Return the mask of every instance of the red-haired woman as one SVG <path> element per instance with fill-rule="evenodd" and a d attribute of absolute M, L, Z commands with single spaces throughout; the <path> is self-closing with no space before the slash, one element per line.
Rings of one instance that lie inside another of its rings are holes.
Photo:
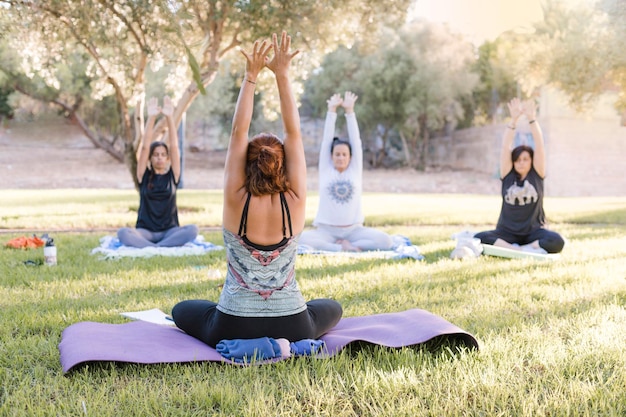
<path fill-rule="evenodd" d="M 136 175 L 139 183 L 140 201 L 137 220 L 135 228 L 121 228 L 118 232 L 118 238 L 123 245 L 141 248 L 150 246 L 169 247 L 181 246 L 194 240 L 198 234 L 198 229 L 196 225 L 179 226 L 176 198 L 176 191 L 179 183 L 181 171 L 177 132 L 173 119 L 173 106 L 169 97 L 165 96 L 163 100 L 163 108 L 159 109 L 157 98 L 149 99 L 147 105 L 148 116 L 145 133 L 138 150 Z M 152 141 L 155 119 L 161 113 L 165 116 L 168 126 L 168 143 L 160 141 Z"/>
<path fill-rule="evenodd" d="M 298 112 L 288 75 L 291 60 L 299 51 L 290 52 L 291 39 L 283 31 L 280 44 L 275 33 L 270 44 L 266 41 L 255 43 L 252 52 L 241 51 L 246 59 L 246 75 L 242 83 L 233 120 L 231 137 L 226 158 L 225 173 L 223 220 L 223 232 L 227 255 L 227 276 L 218 303 L 204 300 L 189 300 L 178 303 L 171 311 L 177 327 L 213 347 L 222 339 L 249 339 L 261 337 L 284 338 L 293 341 L 318 338 L 337 324 L 342 314 L 341 305 L 332 299 L 320 299 L 305 302 L 295 279 L 295 263 L 297 252 L 297 240 L 305 224 L 306 166 Z M 283 143 L 273 134 L 263 133 L 248 141 L 257 76 L 265 66 L 275 74 L 279 95 L 285 137 Z M 267 56 L 272 48 L 274 53 L 271 59 Z"/>

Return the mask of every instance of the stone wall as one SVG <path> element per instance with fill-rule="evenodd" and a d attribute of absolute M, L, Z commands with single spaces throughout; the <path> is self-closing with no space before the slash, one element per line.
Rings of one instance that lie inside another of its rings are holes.
<path fill-rule="evenodd" d="M 504 125 L 493 125 L 477 128 L 472 128 L 456 131 L 449 136 L 430 139 L 428 166 L 446 169 L 475 171 L 482 173 L 492 174 L 496 176 L 499 164 L 500 143 Z"/>

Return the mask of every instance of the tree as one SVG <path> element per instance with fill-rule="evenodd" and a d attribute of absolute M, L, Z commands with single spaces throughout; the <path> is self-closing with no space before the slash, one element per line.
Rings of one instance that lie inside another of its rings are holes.
<path fill-rule="evenodd" d="M 569 7 L 565 2 L 557 0 L 547 0 L 543 5 L 544 19 L 534 25 L 534 34 L 508 34 L 504 37 L 511 50 L 516 50 L 509 57 L 521 86 L 527 95 L 543 85 L 553 85 L 565 94 L 571 107 L 582 112 L 591 107 L 601 95 L 610 90 L 618 91 L 619 97 L 615 104 L 617 110 L 622 116 L 622 124 L 626 125 L 626 24 L 626 4 L 619 0 L 603 0 L 597 3 L 595 7 Z"/>
<path fill-rule="evenodd" d="M 15 87 L 27 94 L 60 107 L 77 123 L 94 144 L 114 154 L 120 147 L 115 137 L 121 138 L 121 150 L 133 179 L 135 179 L 136 147 L 142 134 L 143 112 L 148 70 L 157 70 L 166 64 L 175 68 L 166 82 L 166 88 L 176 100 L 175 119 L 178 123 L 192 103 L 214 79 L 222 60 L 240 45 L 250 45 L 253 41 L 284 29 L 293 36 L 295 45 L 307 51 L 296 67 L 306 76 L 306 70 L 317 64 L 321 55 L 341 43 L 351 43 L 354 38 L 377 37 L 379 25 L 403 21 L 411 0 L 350 0 L 344 1 L 274 0 L 270 1 L 250 0 L 225 1 L 211 0 L 80 0 L 50 0 L 43 2 L 32 0 L 0 0 L 1 21 L 8 48 L 2 48 L 0 67 Z M 97 110 L 105 99 L 113 99 L 116 129 L 102 128 L 102 118 L 87 115 Z M 71 86 L 59 79 L 64 66 L 71 75 Z M 163 134 L 165 123 L 157 123 L 156 130 Z M 4 60 L 15 50 L 15 60 Z M 265 97 L 272 101 L 272 94 Z"/>
<path fill-rule="evenodd" d="M 609 77 L 616 86 L 618 90 L 618 98 L 615 104 L 616 109 L 621 113 L 621 125 L 626 127 L 626 2 L 619 0 L 604 0 L 599 3 L 599 8 L 607 14 L 608 22 L 608 31 L 610 36 L 609 45 L 609 53 L 612 64 Z"/>
<path fill-rule="evenodd" d="M 56 105 L 70 119 L 77 124 L 94 145 L 105 150 L 118 159 L 125 159 L 131 172 L 135 171 L 136 161 L 134 143 L 142 133 L 142 112 L 145 87 L 145 73 L 150 58 L 156 55 L 160 47 L 176 41 L 169 23 L 167 12 L 146 1 L 130 1 L 112 2 L 85 0 L 79 4 L 69 1 L 54 0 L 42 2 L 16 0 L 4 2 L 2 10 L 9 22 L 20 21 L 22 25 L 3 26 L 5 33 L 10 33 L 8 48 L 3 50 L 3 59 L 10 53 L 12 60 L 2 60 L 2 69 L 15 89 L 38 100 Z M 136 119 L 131 113 L 134 106 L 138 109 Z M 162 30 L 165 35 L 157 37 L 153 35 Z"/>
<path fill-rule="evenodd" d="M 359 95 L 358 111 L 360 128 L 364 144 L 368 145 L 368 136 L 373 149 L 377 135 L 381 138 L 383 151 L 372 160 L 373 167 L 378 166 L 387 146 L 389 136 L 394 129 L 402 124 L 406 117 L 406 111 L 402 103 L 406 102 L 406 81 L 414 71 L 413 62 L 398 48 L 387 49 L 392 39 L 397 40 L 397 33 L 387 28 L 383 33 L 380 44 L 374 50 L 370 49 L 372 45 L 357 43 L 350 48 L 340 47 L 325 57 L 318 72 L 308 80 L 304 96 L 314 116 L 323 117 L 327 109 L 326 100 L 333 94 L 339 92 L 352 91 Z M 339 119 L 338 125 L 343 126 L 343 120 Z"/>
<path fill-rule="evenodd" d="M 471 45 L 460 36 L 452 33 L 445 26 L 418 21 L 406 28 L 402 35 L 403 44 L 415 63 L 417 70 L 407 82 L 410 98 L 407 104 L 409 117 L 400 133 L 408 141 L 416 155 L 413 160 L 416 167 L 423 168 L 426 163 L 425 159 L 430 140 L 431 132 L 442 129 L 447 125 L 454 129 L 457 121 L 463 118 L 461 98 L 470 96 L 477 82 L 477 76 L 470 72 L 470 65 L 473 61 L 473 51 Z"/>
<path fill-rule="evenodd" d="M 468 127 L 472 125 L 481 125 L 495 122 L 502 103 L 507 103 L 517 95 L 517 83 L 511 67 L 503 55 L 503 48 L 501 40 L 486 41 L 477 49 L 478 57 L 472 65 L 472 71 L 479 76 L 479 83 L 473 91 L 471 99 L 463 103 L 465 114 L 464 125 Z"/>
<path fill-rule="evenodd" d="M 379 137 L 381 141 L 381 153 L 375 156 L 373 163 L 376 167 L 386 155 L 390 137 L 395 132 L 402 132 L 401 128 L 409 116 L 409 109 L 407 105 L 410 99 L 411 90 L 407 82 L 417 70 L 415 63 L 398 42 L 398 35 L 389 33 L 384 38 L 387 42 L 391 40 L 396 43 L 395 47 L 387 48 L 382 41 L 378 50 L 365 59 L 357 76 L 357 81 L 363 96 L 361 113 L 361 119 L 365 128 L 374 133 L 373 138 Z M 404 142 L 405 160 L 407 164 L 411 163 L 407 144 Z"/>
<path fill-rule="evenodd" d="M 9 101 L 9 97 L 14 92 L 9 89 L 0 86 L 0 126 L 4 123 L 5 119 L 7 120 L 12 119 L 14 115 L 14 111 Z"/>
<path fill-rule="evenodd" d="M 306 111 L 310 112 L 313 116 L 322 117 L 325 115 L 327 108 L 326 101 L 332 95 L 336 93 L 342 93 L 345 91 L 353 91 L 358 93 L 355 77 L 360 68 L 367 60 L 367 56 L 362 52 L 360 43 L 357 42 L 349 47 L 342 45 L 324 56 L 322 62 L 314 71 L 305 84 L 304 105 L 309 108 Z"/>
<path fill-rule="evenodd" d="M 477 82 L 477 76 L 470 72 L 470 65 L 473 61 L 473 51 L 471 45 L 442 25 L 420 21 L 384 31 L 378 45 L 372 49 L 371 45 L 362 46 L 357 44 L 350 50 L 340 49 L 329 55 L 318 72 L 307 85 L 307 91 L 315 109 L 324 109 L 325 100 L 334 92 L 351 90 L 359 94 L 359 122 L 365 135 L 378 132 L 385 142 L 392 131 L 398 132 L 403 140 L 407 164 L 420 168 L 425 166 L 426 149 L 431 135 L 447 126 L 453 127 L 463 116 L 461 99 L 470 95 Z"/>

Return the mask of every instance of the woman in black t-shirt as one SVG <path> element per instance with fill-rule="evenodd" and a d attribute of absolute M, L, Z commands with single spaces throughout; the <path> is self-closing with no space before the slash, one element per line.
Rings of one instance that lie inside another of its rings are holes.
<path fill-rule="evenodd" d="M 502 182 L 502 206 L 496 229 L 479 233 L 474 236 L 480 239 L 481 243 L 535 253 L 559 253 L 564 245 L 564 240 L 558 233 L 545 229 L 546 221 L 543 206 L 544 187 L 543 182 L 545 176 L 546 160 L 543 135 L 536 117 L 537 106 L 534 100 L 521 101 L 515 97 L 508 105 L 511 117 L 511 121 L 507 126 L 502 143 L 500 163 L 500 174 Z M 526 119 L 534 141 L 534 149 L 526 145 L 520 145 L 511 150 L 519 118 Z"/>
<path fill-rule="evenodd" d="M 180 177 L 181 167 L 177 133 L 173 118 L 173 106 L 169 97 L 165 96 L 163 100 L 163 108 L 159 109 L 157 98 L 149 99 L 147 105 L 148 116 L 145 133 L 138 149 L 137 162 L 137 177 L 140 189 L 140 202 L 137 221 L 135 228 L 121 228 L 118 232 L 118 238 L 123 245 L 141 248 L 151 246 L 172 247 L 181 246 L 195 239 L 198 233 L 198 229 L 196 225 L 179 226 L 176 199 L 176 192 Z M 153 140 L 155 119 L 161 112 L 167 119 L 168 143 Z"/>

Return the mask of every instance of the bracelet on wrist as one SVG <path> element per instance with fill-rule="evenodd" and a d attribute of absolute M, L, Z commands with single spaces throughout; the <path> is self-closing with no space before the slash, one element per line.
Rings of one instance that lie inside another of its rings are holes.
<path fill-rule="evenodd" d="M 507 124 L 507 128 L 514 130 L 517 129 L 515 128 L 517 127 L 513 126 Z"/>
<path fill-rule="evenodd" d="M 246 81 L 252 84 L 256 85 L 256 82 L 250 80 L 246 78 L 245 81 Z"/>
<path fill-rule="evenodd" d="M 530 121 L 527 123 L 532 124 L 536 122 L 536 119 L 534 119 Z"/>

